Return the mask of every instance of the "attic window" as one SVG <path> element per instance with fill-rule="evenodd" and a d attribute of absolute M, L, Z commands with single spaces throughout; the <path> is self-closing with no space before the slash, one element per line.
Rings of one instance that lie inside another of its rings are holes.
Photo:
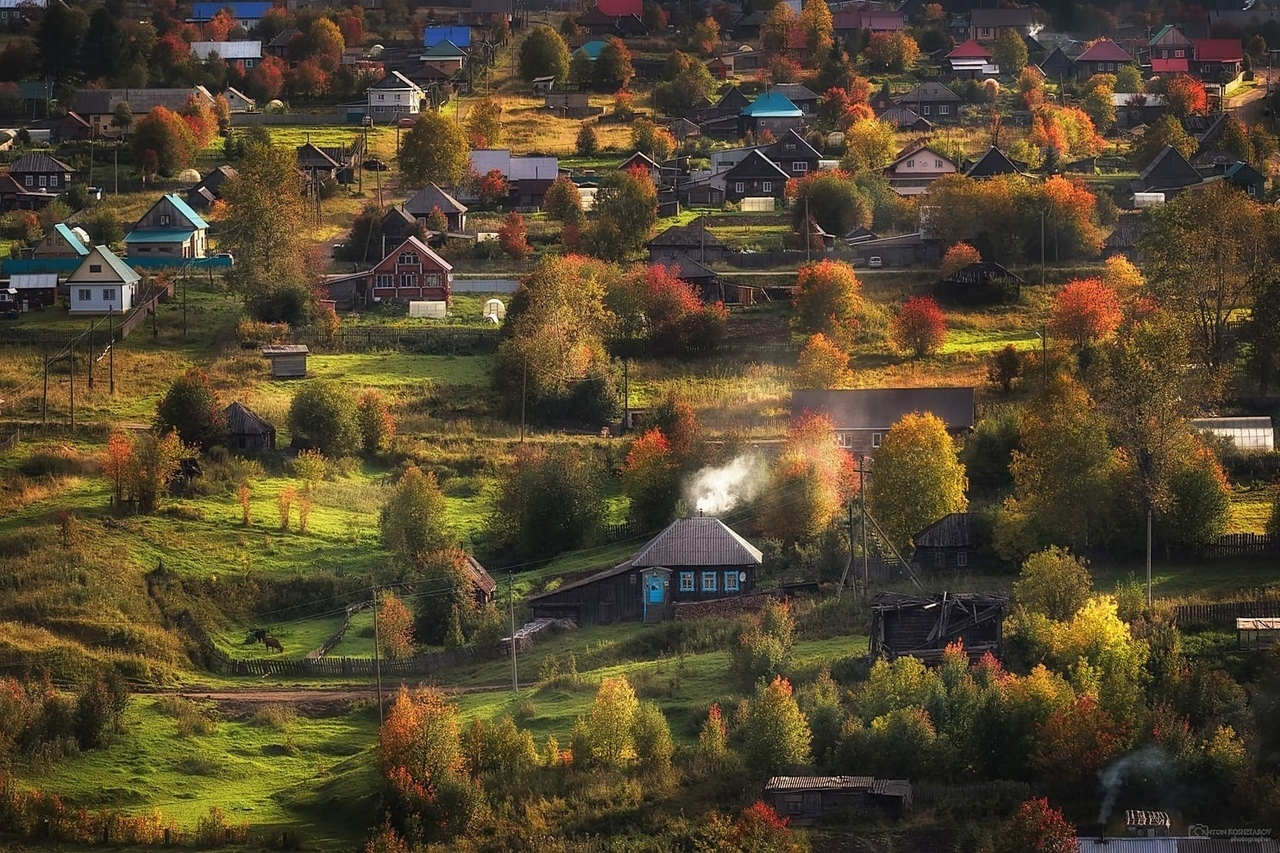
<path fill-rule="evenodd" d="M 906 164 L 908 168 L 914 168 L 914 159 L 909 159 Z"/>
<path fill-rule="evenodd" d="M 166 226 L 170 225 L 171 221 L 170 215 L 166 214 L 161 214 L 159 218 L 161 226 Z"/>
<path fill-rule="evenodd" d="M 398 264 L 403 265 L 419 265 L 419 259 L 416 253 L 406 252 L 399 255 Z"/>
<path fill-rule="evenodd" d="M 89 268 L 90 273 L 96 274 L 102 272 L 102 264 L 91 264 Z"/>

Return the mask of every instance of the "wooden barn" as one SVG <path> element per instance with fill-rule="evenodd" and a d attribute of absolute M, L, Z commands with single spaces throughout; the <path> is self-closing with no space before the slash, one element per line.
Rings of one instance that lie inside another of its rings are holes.
<path fill-rule="evenodd" d="M 967 265 L 936 284 L 934 293 L 940 301 L 956 304 L 991 304 L 1012 303 L 1018 300 L 1024 280 L 1000 264 L 993 262 L 981 261 Z"/>
<path fill-rule="evenodd" d="M 497 586 L 496 581 L 478 561 L 472 555 L 467 555 L 466 559 L 467 567 L 472 578 L 474 598 L 478 607 L 483 608 L 493 603 Z"/>
<path fill-rule="evenodd" d="M 250 454 L 275 451 L 276 430 L 273 426 L 242 403 L 236 401 L 227 406 L 224 413 L 228 429 L 228 448 L 234 452 Z"/>
<path fill-rule="evenodd" d="M 271 374 L 273 378 L 301 378 L 307 375 L 307 359 L 309 352 L 307 345 L 274 345 L 262 348 L 262 353 L 271 363 Z"/>
<path fill-rule="evenodd" d="M 960 571 L 968 570 L 980 561 L 978 537 L 975 532 L 972 514 L 965 512 L 950 513 L 922 530 L 913 537 L 914 550 L 911 561 L 917 570 L 925 572 Z"/>
<path fill-rule="evenodd" d="M 877 807 L 890 816 L 901 817 L 910 808 L 912 800 L 912 786 L 908 780 L 882 780 L 866 776 L 774 776 L 766 782 L 764 790 L 766 798 L 779 816 L 789 819 L 793 825 L 806 825 L 814 823 L 825 816 L 845 812 L 858 807 Z"/>
<path fill-rule="evenodd" d="M 533 618 L 572 619 L 581 625 L 638 620 L 653 622 L 670 618 L 675 602 L 702 601 L 741 597 L 753 592 L 756 572 L 763 561 L 761 551 L 714 517 L 695 517 L 676 520 L 627 562 L 531 598 Z"/>
<path fill-rule="evenodd" d="M 810 389 L 795 389 L 792 393 L 791 417 L 793 422 L 808 413 L 827 415 L 834 425 L 836 440 L 840 447 L 858 453 L 872 453 L 879 447 L 884 436 L 904 415 L 914 412 L 931 413 L 943 420 L 949 433 L 956 437 L 973 429 L 975 419 L 975 390 L 971 388 L 888 388 L 832 390 Z"/>
<path fill-rule="evenodd" d="M 938 659 L 949 644 L 961 642 L 971 658 L 978 658 L 988 651 L 999 657 L 1002 651 L 1004 614 L 1008 604 L 1008 595 L 980 593 L 940 593 L 929 595 L 916 595 L 882 592 L 873 599 L 870 644 L 870 655 L 890 657 L 913 656 L 929 661 Z"/>

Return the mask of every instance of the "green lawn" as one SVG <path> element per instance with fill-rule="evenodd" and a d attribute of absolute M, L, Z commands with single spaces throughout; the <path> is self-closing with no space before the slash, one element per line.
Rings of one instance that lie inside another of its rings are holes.
<path fill-rule="evenodd" d="M 1039 349 L 1040 341 L 1035 332 L 1018 330 L 999 330 L 954 328 L 948 330 L 946 341 L 938 352 L 944 355 L 963 352 L 974 353 L 990 353 L 1001 349 L 1010 344 L 1023 351 Z"/>
<path fill-rule="evenodd" d="M 389 388 L 419 385 L 427 382 L 444 385 L 480 385 L 489 383 L 493 360 L 490 356 L 444 356 L 394 352 L 373 352 L 375 353 L 316 354 L 308 357 L 308 372 L 318 378 L 343 380 L 357 383 L 364 387 Z"/>

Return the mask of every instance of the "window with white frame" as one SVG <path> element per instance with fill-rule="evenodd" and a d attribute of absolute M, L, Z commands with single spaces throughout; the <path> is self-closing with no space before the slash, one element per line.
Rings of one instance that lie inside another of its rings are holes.
<path fill-rule="evenodd" d="M 849 432 L 837 432 L 836 435 L 837 445 L 842 448 L 848 449 L 853 447 L 853 434 Z"/>
<path fill-rule="evenodd" d="M 949 115 L 949 104 L 939 104 L 938 115 Z"/>
<path fill-rule="evenodd" d="M 403 265 L 419 265 L 419 258 L 416 253 L 410 252 L 405 252 L 400 254 L 398 260 L 398 264 Z"/>
<path fill-rule="evenodd" d="M 84 302 L 92 301 L 92 293 L 91 289 L 78 289 L 78 300 Z"/>
<path fill-rule="evenodd" d="M 439 274 L 433 274 L 425 275 L 425 280 L 426 286 L 433 287 L 439 287 L 441 284 L 441 278 Z"/>
<path fill-rule="evenodd" d="M 806 173 L 809 169 L 809 164 L 805 161 L 796 161 L 792 163 L 792 172 Z"/>
<path fill-rule="evenodd" d="M 740 194 L 745 192 L 745 183 L 740 181 L 735 183 L 735 192 Z"/>
<path fill-rule="evenodd" d="M 40 175 L 38 178 L 39 187 L 43 187 L 47 186 L 47 177 L 44 175 Z"/>
<path fill-rule="evenodd" d="M 680 592 L 695 592 L 695 587 L 694 572 L 690 571 L 683 571 L 679 573 L 679 588 Z"/>
<path fill-rule="evenodd" d="M 761 187 L 762 185 L 762 192 L 767 193 L 772 193 L 772 182 L 768 181 L 763 181 Z"/>
<path fill-rule="evenodd" d="M 400 287 L 407 288 L 413 288 L 417 286 L 417 277 L 412 274 L 402 274 L 400 280 Z"/>
<path fill-rule="evenodd" d="M 922 115 L 927 116 L 931 114 L 931 105 L 925 103 L 922 107 Z"/>
<path fill-rule="evenodd" d="M 872 433 L 872 447 L 877 448 L 880 446 L 882 437 L 881 433 Z"/>
<path fill-rule="evenodd" d="M 379 288 L 389 288 L 393 286 L 393 276 L 390 274 L 377 274 L 375 286 Z"/>
<path fill-rule="evenodd" d="M 724 586 L 723 588 L 725 592 L 735 592 L 739 591 L 739 573 L 736 571 L 726 571 L 724 575 Z"/>
<path fill-rule="evenodd" d="M 116 292 L 114 288 L 104 288 L 102 291 L 102 300 L 108 302 L 113 302 L 116 298 L 115 294 Z"/>
<path fill-rule="evenodd" d="M 24 185 L 28 187 L 33 187 L 33 176 L 29 174 L 24 176 Z"/>
<path fill-rule="evenodd" d="M 166 226 L 170 225 L 171 221 L 170 215 L 166 214 L 162 214 L 159 216 L 160 226 Z"/>
<path fill-rule="evenodd" d="M 707 571 L 702 572 L 701 585 L 702 592 L 713 592 L 717 591 L 717 577 L 718 573 L 714 571 Z"/>
<path fill-rule="evenodd" d="M 943 161 L 938 157 L 935 161 L 935 168 L 941 169 L 943 165 Z"/>
<path fill-rule="evenodd" d="M 907 168 L 914 168 L 914 159 L 909 159 L 906 164 Z"/>

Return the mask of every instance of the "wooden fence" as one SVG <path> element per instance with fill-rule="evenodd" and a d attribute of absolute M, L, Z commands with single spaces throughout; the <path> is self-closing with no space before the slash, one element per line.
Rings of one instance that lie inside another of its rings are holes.
<path fill-rule="evenodd" d="M 311 651 L 305 656 L 307 660 L 317 660 L 322 658 L 338 644 L 344 637 L 349 627 L 351 618 L 355 613 L 373 604 L 372 600 L 352 603 L 345 608 L 343 623 L 340 628 L 319 647 Z"/>
<path fill-rule="evenodd" d="M 1280 554 L 1280 544 L 1271 534 L 1237 533 L 1219 537 L 1211 543 L 1199 549 L 1198 556 L 1205 558 L 1225 558 L 1263 556 Z"/>
<path fill-rule="evenodd" d="M 1200 604 L 1178 605 L 1175 609 L 1176 622 L 1181 626 L 1222 626 L 1234 628 L 1238 618 L 1280 618 L 1280 596 L 1267 596 L 1248 601 L 1235 601 Z"/>
<path fill-rule="evenodd" d="M 373 350 L 404 350 L 427 354 L 467 355 L 496 353 L 500 337 L 496 330 L 445 327 L 416 329 L 376 328 L 341 328 L 331 337 L 320 330 L 309 327 L 297 330 L 294 337 L 297 341 L 317 349 L 327 349 L 342 352 L 355 352 Z"/>
<path fill-rule="evenodd" d="M 121 339 L 125 338 L 140 324 L 144 321 L 149 314 L 156 310 L 162 293 L 157 293 L 146 301 L 137 305 L 132 313 L 122 321 L 118 328 L 118 334 Z"/>

